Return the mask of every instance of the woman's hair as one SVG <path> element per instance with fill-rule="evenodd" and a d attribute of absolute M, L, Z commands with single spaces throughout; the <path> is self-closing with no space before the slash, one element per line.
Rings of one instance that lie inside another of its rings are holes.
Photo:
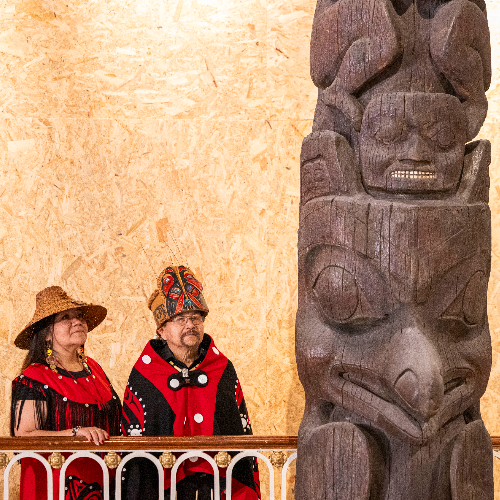
<path fill-rule="evenodd" d="M 30 346 L 27 354 L 23 362 L 21 373 L 33 363 L 45 363 L 46 353 L 46 338 L 49 333 L 52 333 L 54 324 L 55 314 L 41 320 L 35 324 L 34 331 L 30 341 Z"/>

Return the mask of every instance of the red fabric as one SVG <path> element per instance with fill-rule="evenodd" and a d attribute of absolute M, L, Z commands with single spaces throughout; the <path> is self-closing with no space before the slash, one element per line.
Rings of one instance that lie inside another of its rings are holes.
<path fill-rule="evenodd" d="M 168 388 L 167 381 L 169 376 L 178 372 L 175 368 L 158 355 L 148 342 L 134 367 L 142 375 L 154 384 L 168 402 L 176 416 L 174 424 L 174 436 L 183 436 L 213 435 L 213 429 L 217 388 L 220 379 L 228 363 L 228 359 L 218 351 L 212 339 L 207 354 L 197 369 L 205 372 L 209 378 L 208 385 L 201 390 L 196 387 L 186 387 L 178 391 L 173 391 Z M 177 474 L 177 481 L 194 472 L 202 472 L 213 474 L 212 466 L 206 461 L 198 459 L 195 463 L 188 459 L 179 468 Z M 145 419 L 143 407 L 135 394 L 127 386 L 124 398 L 124 404 L 130 407 L 142 425 Z M 170 474 L 165 473 L 165 489 L 170 488 Z M 196 415 L 201 415 L 204 419 L 199 423 L 195 419 Z M 221 477 L 225 477 L 225 469 L 220 469 Z M 144 359 L 152 360 L 145 364 Z"/>
<path fill-rule="evenodd" d="M 88 404 L 97 404 L 108 401 L 112 398 L 112 394 L 110 386 L 102 369 L 97 362 L 87 356 L 87 363 L 92 373 L 86 377 L 79 378 L 76 384 L 75 379 L 57 374 L 47 366 L 37 363 L 30 365 L 23 373 L 23 375 L 48 386 L 60 394 L 67 395 L 70 400 L 77 403 Z"/>
<path fill-rule="evenodd" d="M 178 390 L 172 390 L 168 385 L 168 379 L 173 375 L 178 374 L 178 370 L 167 361 L 148 343 L 134 365 L 125 393 L 123 405 L 122 431 L 124 435 L 167 435 L 184 436 L 213 435 L 215 419 L 218 432 L 224 429 L 219 429 L 221 414 L 216 418 L 216 412 L 224 411 L 224 402 L 229 405 L 232 425 L 230 434 L 239 434 L 237 430 L 241 425 L 241 435 L 245 432 L 246 427 L 240 418 L 244 400 L 243 393 L 232 364 L 229 378 L 223 379 L 230 364 L 229 360 L 218 350 L 211 339 L 205 356 L 195 370 L 205 372 L 208 378 L 208 384 L 202 388 L 194 386 L 184 386 Z M 260 498 L 260 492 L 258 470 L 253 470 L 253 476 L 256 490 L 232 476 L 232 497 L 236 500 L 256 500 Z M 183 461 L 177 472 L 177 482 L 197 472 L 213 475 L 213 469 L 207 461 L 197 458 L 194 463 L 188 459 Z M 144 379 L 155 386 L 154 399 L 148 392 Z M 165 470 L 165 489 L 170 488 L 170 470 Z M 226 477 L 226 468 L 219 468 L 220 477 Z M 236 417 L 238 424 L 233 424 Z M 234 408 L 238 409 L 235 416 Z M 213 457 L 215 452 L 208 454 Z M 175 453 L 178 458 L 181 453 Z M 155 404 L 161 400 L 165 402 Z"/>
<path fill-rule="evenodd" d="M 55 420 L 55 428 L 49 430 L 57 431 L 71 428 L 76 425 L 89 426 L 93 425 L 90 407 L 84 405 L 97 405 L 101 409 L 101 404 L 107 403 L 114 397 L 111 387 L 101 367 L 92 358 L 87 358 L 87 363 L 93 374 L 80 378 L 76 384 L 75 379 L 57 374 L 43 364 L 33 364 L 25 370 L 21 376 L 16 379 L 14 383 L 22 381 L 31 387 L 36 381 L 44 386 L 39 386 L 45 397 L 50 389 L 59 395 L 50 400 L 68 398 L 65 418 Z M 85 457 L 74 460 L 68 467 L 65 476 L 66 500 L 101 500 L 103 477 L 101 466 L 94 460 Z M 47 500 L 47 477 L 46 470 L 40 461 L 32 458 L 22 458 L 21 463 L 20 500 Z M 54 500 L 59 500 L 59 480 L 60 470 L 52 469 Z M 75 414 L 75 407 L 82 421 L 76 423 L 72 421 Z M 105 429 L 112 434 L 117 434 L 115 429 Z M 49 407 L 48 411 L 54 412 L 55 408 Z M 47 459 L 50 454 L 40 454 Z M 109 413 L 101 413 L 106 418 Z M 114 475 L 110 473 L 110 482 Z M 70 454 L 62 454 L 67 458 Z M 117 410 L 121 414 L 119 406 Z"/>
<path fill-rule="evenodd" d="M 202 370 L 206 373 L 209 379 L 208 385 L 202 390 L 196 387 L 186 387 L 179 391 L 173 391 L 168 388 L 167 380 L 170 375 L 178 372 L 175 368 L 160 357 L 148 342 L 134 367 L 158 388 L 170 405 L 177 417 L 174 423 L 174 436 L 213 435 L 213 428 L 217 387 L 228 361 L 222 353 L 215 354 L 215 346 L 212 339 L 206 356 L 197 369 Z M 148 364 L 143 362 L 143 355 L 148 355 L 152 361 Z M 203 416 L 203 422 L 196 422 L 194 418 L 198 414 Z"/>
<path fill-rule="evenodd" d="M 103 481 L 102 469 L 96 461 L 84 457 L 75 460 L 67 467 L 65 476 L 67 479 L 71 477 L 74 479 L 66 482 L 68 489 L 65 496 L 65 500 L 100 500 L 103 498 L 101 490 Z M 47 476 L 45 468 L 38 460 L 31 458 L 23 458 L 21 464 L 20 500 L 47 500 Z M 54 500 L 59 500 L 59 490 L 60 470 L 56 469 L 52 469 Z M 70 453 L 64 453 L 65 458 L 69 457 Z M 48 458 L 49 454 L 42 454 L 43 457 Z"/>

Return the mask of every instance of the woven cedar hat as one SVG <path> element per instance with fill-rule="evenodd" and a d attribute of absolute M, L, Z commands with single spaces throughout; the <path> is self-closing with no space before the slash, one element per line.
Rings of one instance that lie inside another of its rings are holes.
<path fill-rule="evenodd" d="M 148 306 L 153 314 L 157 328 L 160 328 L 165 322 L 181 312 L 190 311 L 199 311 L 205 316 L 208 314 L 209 310 L 202 293 L 203 287 L 190 270 L 184 266 L 169 266 L 161 272 L 157 279 L 157 288 L 151 296 L 148 302 Z"/>
<path fill-rule="evenodd" d="M 32 336 L 37 324 L 42 320 L 50 316 L 69 309 L 77 308 L 83 310 L 85 320 L 89 331 L 93 330 L 96 327 L 106 318 L 107 310 L 102 306 L 89 304 L 73 299 L 59 286 L 52 286 L 44 289 L 36 295 L 36 308 L 33 317 L 26 327 L 19 333 L 14 342 L 17 347 L 21 349 L 29 349 Z"/>

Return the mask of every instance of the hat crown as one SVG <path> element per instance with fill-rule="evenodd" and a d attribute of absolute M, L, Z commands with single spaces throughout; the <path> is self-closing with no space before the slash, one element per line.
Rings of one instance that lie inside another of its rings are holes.
<path fill-rule="evenodd" d="M 43 313 L 45 311 L 51 311 L 52 314 L 84 305 L 86 304 L 72 298 L 59 286 L 50 286 L 37 293 L 36 298 L 36 310 Z"/>
<path fill-rule="evenodd" d="M 200 281 L 197 280 L 192 272 L 186 266 L 167 266 L 160 274 L 157 279 L 157 288 L 151 296 L 148 302 L 148 306 L 152 312 L 156 323 L 158 327 L 162 326 L 166 321 L 176 315 L 186 311 L 201 311 L 204 315 L 208 314 L 209 310 L 202 293 L 203 287 Z"/>
<path fill-rule="evenodd" d="M 83 308 L 88 331 L 90 331 L 103 321 L 106 316 L 107 311 L 104 307 L 79 301 L 72 298 L 59 286 L 50 286 L 37 293 L 36 298 L 36 307 L 33 317 L 26 327 L 19 333 L 14 342 L 16 346 L 22 349 L 28 349 L 31 338 L 33 334 L 35 325 L 42 320 L 65 310 L 76 308 Z"/>
<path fill-rule="evenodd" d="M 43 307 L 44 303 L 55 301 L 53 300 L 74 302 L 62 288 L 58 286 L 52 286 L 48 287 L 37 293 L 36 298 L 36 307 Z"/>

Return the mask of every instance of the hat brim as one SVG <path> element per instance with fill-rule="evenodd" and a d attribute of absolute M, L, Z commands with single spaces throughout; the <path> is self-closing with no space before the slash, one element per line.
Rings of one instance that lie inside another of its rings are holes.
<path fill-rule="evenodd" d="M 91 304 L 70 307 L 67 309 L 63 309 L 63 311 L 74 308 L 80 309 L 84 312 L 84 316 L 89 332 L 96 328 L 105 318 L 107 314 L 107 309 L 103 306 Z M 20 332 L 14 341 L 15 346 L 21 349 L 28 350 L 30 347 L 31 340 L 38 325 L 44 320 L 51 315 L 31 323 Z"/>

